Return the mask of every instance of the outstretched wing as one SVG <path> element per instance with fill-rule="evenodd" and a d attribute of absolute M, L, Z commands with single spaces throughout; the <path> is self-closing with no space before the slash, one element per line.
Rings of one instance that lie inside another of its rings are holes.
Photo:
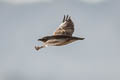
<path fill-rule="evenodd" d="M 55 35 L 63 35 L 68 36 L 72 36 L 72 35 L 74 31 L 74 25 L 72 21 L 70 16 L 67 15 L 66 17 L 64 14 L 63 22 L 53 34 L 53 35 L 57 36 Z"/>

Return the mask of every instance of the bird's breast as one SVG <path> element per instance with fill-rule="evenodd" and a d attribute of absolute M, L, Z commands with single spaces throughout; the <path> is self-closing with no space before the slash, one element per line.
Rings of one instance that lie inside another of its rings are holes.
<path fill-rule="evenodd" d="M 60 46 L 68 44 L 74 42 L 76 40 L 64 39 L 50 39 L 52 40 L 48 40 L 45 44 L 51 46 Z"/>

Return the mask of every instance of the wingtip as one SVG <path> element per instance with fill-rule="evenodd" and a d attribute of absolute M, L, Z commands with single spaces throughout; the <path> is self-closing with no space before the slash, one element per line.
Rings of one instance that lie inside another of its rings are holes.
<path fill-rule="evenodd" d="M 67 13 L 66 20 L 67 22 L 69 15 Z"/>
<path fill-rule="evenodd" d="M 65 15 L 64 13 L 63 22 L 62 20 L 63 24 L 65 21 L 71 21 L 71 16 L 67 15 L 69 14 Z"/>
<path fill-rule="evenodd" d="M 64 13 L 63 22 L 71 20 L 71 16 L 68 15 L 70 14 L 65 15 Z"/>
<path fill-rule="evenodd" d="M 63 21 L 64 23 L 65 21 L 65 16 L 64 14 Z"/>
<path fill-rule="evenodd" d="M 68 20 L 71 20 L 71 16 L 69 16 Z"/>

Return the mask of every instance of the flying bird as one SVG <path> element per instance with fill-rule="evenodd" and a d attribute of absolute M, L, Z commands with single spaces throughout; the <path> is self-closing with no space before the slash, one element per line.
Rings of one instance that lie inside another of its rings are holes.
<path fill-rule="evenodd" d="M 83 40 L 86 38 L 82 38 L 73 36 L 72 35 L 74 31 L 74 24 L 70 16 L 69 15 L 65 16 L 65 14 L 62 22 L 57 29 L 53 34 L 54 35 L 48 36 L 43 37 L 39 39 L 38 40 L 38 41 L 42 41 L 43 43 L 43 45 L 41 46 L 35 46 L 35 49 L 38 50 L 42 48 L 44 48 L 48 46 L 62 46 L 73 42 L 79 40 Z"/>

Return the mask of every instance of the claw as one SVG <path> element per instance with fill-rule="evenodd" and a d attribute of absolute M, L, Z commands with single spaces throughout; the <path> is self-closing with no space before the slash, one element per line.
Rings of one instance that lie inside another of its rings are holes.
<path fill-rule="evenodd" d="M 35 46 L 35 48 L 37 51 L 41 48 L 39 46 Z"/>
<path fill-rule="evenodd" d="M 47 45 L 42 45 L 44 46 L 35 46 L 35 48 L 38 52 L 39 49 L 47 47 Z"/>

